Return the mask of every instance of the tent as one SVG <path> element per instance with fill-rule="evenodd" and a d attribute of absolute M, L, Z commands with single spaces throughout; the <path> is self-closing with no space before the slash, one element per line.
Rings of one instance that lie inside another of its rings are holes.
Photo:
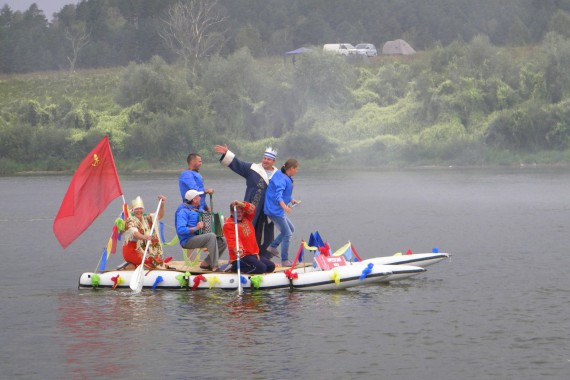
<path fill-rule="evenodd" d="M 294 65 L 296 55 L 302 54 L 310 51 L 310 49 L 303 47 L 284 53 L 284 57 L 283 58 L 285 63 L 287 57 L 292 57 L 292 62 Z"/>
<path fill-rule="evenodd" d="M 303 47 L 302 47 L 295 50 L 284 53 L 286 57 L 287 56 L 300 54 L 311 51 L 310 50 L 310 49 Z"/>
<path fill-rule="evenodd" d="M 391 54 L 408 55 L 415 54 L 415 50 L 405 41 L 401 39 L 397 39 L 399 40 L 389 41 L 385 43 L 382 49 L 382 53 L 387 55 Z"/>

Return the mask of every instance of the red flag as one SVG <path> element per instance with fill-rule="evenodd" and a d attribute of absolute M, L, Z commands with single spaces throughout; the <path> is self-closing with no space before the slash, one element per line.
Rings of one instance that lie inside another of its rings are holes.
<path fill-rule="evenodd" d="M 110 202 L 122 194 L 122 190 L 120 184 L 108 138 L 105 136 L 80 164 L 72 179 L 53 224 L 53 232 L 64 249 L 68 246 L 106 209 Z"/>

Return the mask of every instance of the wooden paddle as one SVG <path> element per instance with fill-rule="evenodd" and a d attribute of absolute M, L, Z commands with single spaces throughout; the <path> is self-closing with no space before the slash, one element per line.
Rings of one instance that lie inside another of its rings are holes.
<path fill-rule="evenodd" d="M 152 239 L 147 241 L 141 263 L 135 270 L 131 278 L 130 284 L 130 288 L 136 293 L 140 293 L 142 291 L 144 279 L 144 265 L 147 253 Z M 153 233 L 156 223 L 158 215 L 162 202 L 162 198 L 160 198 L 158 204 L 157 209 L 154 216 L 153 221 L 150 232 L 150 236 L 152 237 Z"/>

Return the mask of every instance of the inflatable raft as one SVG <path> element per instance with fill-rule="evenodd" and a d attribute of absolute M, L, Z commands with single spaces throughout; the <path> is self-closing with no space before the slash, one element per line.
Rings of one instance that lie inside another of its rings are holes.
<path fill-rule="evenodd" d="M 280 289 L 301 290 L 337 290 L 383 282 L 400 280 L 426 272 L 425 267 L 449 258 L 449 254 L 443 253 L 420 253 L 413 254 L 378 257 L 357 262 L 350 262 L 343 265 L 324 270 L 316 265 L 302 263 L 294 268 L 279 268 L 274 273 L 259 275 L 250 275 L 242 273 L 239 280 L 243 289 L 258 290 Z M 238 277 L 236 273 L 218 272 L 209 272 L 196 268 L 186 267 L 183 262 L 171 262 L 169 270 L 161 269 L 148 270 L 144 272 L 143 289 L 190 290 L 206 290 L 210 289 L 233 290 L 238 289 Z M 118 269 L 99 273 L 91 272 L 83 273 L 79 280 L 79 289 L 85 289 L 110 288 L 115 289 L 128 288 L 135 270 Z"/>
<path fill-rule="evenodd" d="M 345 266 L 323 271 L 308 267 L 293 270 L 289 269 L 268 274 L 258 275 L 240 275 L 242 289 L 256 289 L 263 290 L 270 289 L 315 290 L 336 290 L 388 281 L 392 278 L 401 279 L 425 272 L 425 268 L 405 265 L 380 265 L 376 264 L 366 265 L 362 263 Z M 212 289 L 233 290 L 238 289 L 238 277 L 236 273 L 215 272 L 201 273 L 173 269 L 165 270 L 145 270 L 143 289 L 196 290 Z M 101 273 L 89 272 L 83 273 L 79 280 L 79 288 L 128 288 L 135 270 L 116 270 Z"/>

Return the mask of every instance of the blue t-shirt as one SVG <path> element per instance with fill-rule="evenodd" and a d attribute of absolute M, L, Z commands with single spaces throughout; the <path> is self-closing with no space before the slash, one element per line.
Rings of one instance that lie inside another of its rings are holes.
<path fill-rule="evenodd" d="M 204 192 L 203 178 L 198 172 L 191 170 L 185 170 L 180 174 L 179 181 L 179 187 L 181 195 L 182 200 L 184 203 L 186 192 L 191 189 Z M 203 211 L 206 206 L 206 200 L 203 194 L 200 201 L 200 210 Z"/>
<path fill-rule="evenodd" d="M 293 182 L 292 178 L 283 173 L 281 170 L 277 170 L 272 177 L 267 188 L 265 196 L 264 213 L 268 216 L 277 216 L 282 217 L 286 214 L 280 204 L 282 200 L 285 204 L 289 204 L 292 200 Z"/>

